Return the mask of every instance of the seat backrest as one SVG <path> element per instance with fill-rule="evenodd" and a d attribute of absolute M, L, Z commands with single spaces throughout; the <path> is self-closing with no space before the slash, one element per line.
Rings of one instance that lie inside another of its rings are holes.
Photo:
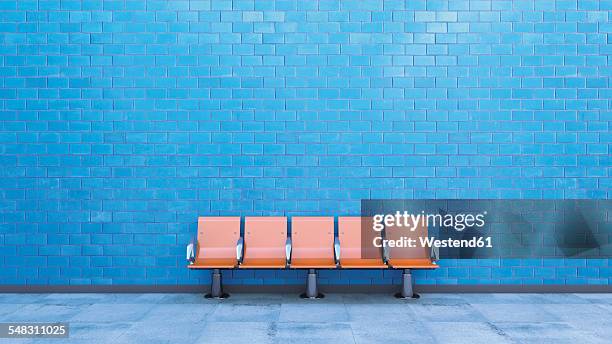
<path fill-rule="evenodd" d="M 302 259 L 311 259 L 334 258 L 334 253 L 333 249 L 334 241 L 334 217 L 292 217 L 292 250 L 291 257 L 292 261 Z"/>
<path fill-rule="evenodd" d="M 415 241 L 415 247 L 389 247 L 389 257 L 393 259 L 430 259 L 430 248 L 421 245 L 421 237 L 426 239 L 428 235 L 427 224 L 422 222 L 418 222 L 414 232 L 409 227 L 403 226 L 385 226 L 385 238 L 388 240 L 396 240 L 404 238 L 408 239 L 412 237 Z"/>
<path fill-rule="evenodd" d="M 225 258 L 236 258 L 236 244 L 240 236 L 240 217 L 198 217 L 198 258 L 210 258 L 214 259 Z"/>
<path fill-rule="evenodd" d="M 373 221 L 371 217 L 338 217 L 338 227 L 340 246 L 340 259 L 380 259 L 382 255 L 381 249 L 374 246 L 373 242 L 375 237 L 380 237 L 379 232 L 375 232 L 372 228 Z"/>
<path fill-rule="evenodd" d="M 281 258 L 286 259 L 285 247 L 287 235 L 287 217 L 245 217 L 245 228 L 244 243 L 245 257 L 250 258 L 259 258 L 268 259 Z"/>

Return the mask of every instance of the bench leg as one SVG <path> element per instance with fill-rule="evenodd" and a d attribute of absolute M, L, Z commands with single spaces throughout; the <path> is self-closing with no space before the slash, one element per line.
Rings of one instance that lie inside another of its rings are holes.
<path fill-rule="evenodd" d="M 213 269 L 211 283 L 211 291 L 210 293 L 205 295 L 206 298 L 214 298 L 223 299 L 229 297 L 229 294 L 223 293 L 222 287 L 221 274 L 220 269 Z"/>
<path fill-rule="evenodd" d="M 317 279 L 316 270 L 314 269 L 309 269 L 307 280 L 306 292 L 300 295 L 301 298 L 315 299 L 322 298 L 325 296 L 323 294 L 318 292 L 317 283 Z"/>
<path fill-rule="evenodd" d="M 409 269 L 405 269 L 403 273 L 402 283 L 402 287 L 400 292 L 396 294 L 395 295 L 396 298 L 409 299 L 416 299 L 420 297 L 418 294 L 414 293 L 413 289 L 412 278 L 411 270 Z"/>

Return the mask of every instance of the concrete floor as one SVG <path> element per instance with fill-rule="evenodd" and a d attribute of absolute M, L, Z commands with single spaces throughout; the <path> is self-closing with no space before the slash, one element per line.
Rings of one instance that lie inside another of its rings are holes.
<path fill-rule="evenodd" d="M 227 300 L 208 300 L 197 294 L 0 294 L 0 322 L 42 322 L 61 321 L 70 323 L 70 339 L 0 339 L 0 343 L 208 343 L 371 343 L 608 343 L 612 335 L 612 294 L 424 294 L 420 300 L 399 301 L 388 295 L 330 294 L 323 300 L 301 300 L 296 295 L 252 294 L 235 294 Z"/>

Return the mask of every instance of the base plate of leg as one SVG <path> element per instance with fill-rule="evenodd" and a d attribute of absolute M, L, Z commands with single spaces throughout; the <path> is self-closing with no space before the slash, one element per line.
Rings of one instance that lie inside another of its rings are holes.
<path fill-rule="evenodd" d="M 321 293 L 318 293 L 316 297 L 308 297 L 306 293 L 302 293 L 301 295 L 300 293 L 300 298 L 307 299 L 321 299 L 325 297 L 325 295 Z"/>
<path fill-rule="evenodd" d="M 230 297 L 231 296 L 227 293 L 222 293 L 221 296 L 217 297 L 212 296 L 212 294 L 208 293 L 203 296 L 208 299 L 226 299 Z"/>
<path fill-rule="evenodd" d="M 399 292 L 394 295 L 394 297 L 400 299 L 419 299 L 420 297 L 420 295 L 416 293 L 415 294 L 414 292 L 412 297 L 405 297 L 400 293 Z"/>

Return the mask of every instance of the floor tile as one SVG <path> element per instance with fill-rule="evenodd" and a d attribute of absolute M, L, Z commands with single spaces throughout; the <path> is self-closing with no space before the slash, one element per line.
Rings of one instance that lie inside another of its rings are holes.
<path fill-rule="evenodd" d="M 23 308 L 28 306 L 28 304 L 11 304 L 5 303 L 7 304 L 1 304 L 0 307 L 0 322 L 7 322 L 10 318 L 11 320 L 11 315 L 15 312 Z"/>
<path fill-rule="evenodd" d="M 493 325 L 485 322 L 467 322 L 430 322 L 424 324 L 436 341 L 440 343 L 449 344 L 489 344 L 493 343 L 498 344 L 513 343 L 512 339 L 502 331 Z"/>
<path fill-rule="evenodd" d="M 485 321 L 485 319 L 472 305 L 466 304 L 461 304 L 459 305 L 455 304 L 445 305 L 437 303 L 435 304 L 425 304 L 413 303 L 408 305 L 412 310 L 418 320 L 426 322 L 476 322 Z"/>
<path fill-rule="evenodd" d="M 205 298 L 203 293 L 199 294 L 187 293 L 179 293 L 175 294 L 163 294 L 163 297 L 160 299 L 159 304 L 216 304 L 223 300 L 209 299 Z"/>
<path fill-rule="evenodd" d="M 109 323 L 113 322 L 118 323 L 139 321 L 153 308 L 154 304 L 94 304 L 84 308 L 77 314 L 70 319 L 71 322 L 98 322 Z"/>
<path fill-rule="evenodd" d="M 347 304 L 345 305 L 348 315 L 348 320 L 352 322 L 388 322 L 389 320 L 410 322 L 413 321 L 418 321 L 418 317 L 409 305 L 401 304 L 384 304 L 380 305 L 372 304 Z"/>
<path fill-rule="evenodd" d="M 373 304 L 377 305 L 386 304 L 402 304 L 406 301 L 395 298 L 393 293 L 383 294 L 379 293 L 365 294 L 354 294 L 342 294 L 342 301 L 346 304 Z"/>
<path fill-rule="evenodd" d="M 190 319 L 195 322 L 203 321 L 209 317 L 219 306 L 215 304 L 157 304 L 152 307 L 144 316 L 141 320 L 141 322 L 154 324 L 164 322 L 172 323 L 182 321 L 186 319 Z"/>
<path fill-rule="evenodd" d="M 38 303 L 39 300 L 46 298 L 50 294 L 44 294 L 26 293 L 22 294 L 14 293 L 0 293 L 0 304 L 6 304 L 4 303 L 15 304 L 31 304 Z M 74 294 L 69 294 L 72 295 Z"/>
<path fill-rule="evenodd" d="M 347 343 L 354 344 L 355 342 L 351 326 L 347 323 L 327 322 L 307 323 L 309 322 L 291 322 L 289 323 L 278 323 L 277 330 L 277 335 L 278 343 L 319 343 L 323 344 L 336 343 L 340 344 Z"/>
<path fill-rule="evenodd" d="M 276 342 L 277 328 L 277 324 L 272 322 L 248 322 L 244 321 L 236 322 L 208 322 L 203 329 L 202 333 L 194 343 L 209 344 L 240 344 L 244 343 L 253 344 L 264 344 Z"/>
<path fill-rule="evenodd" d="M 208 320 L 212 322 L 273 322 L 278 321 L 281 305 L 279 304 L 259 304 L 255 305 L 249 304 L 240 304 L 220 303 L 208 317 Z"/>
<path fill-rule="evenodd" d="M 77 306 L 65 306 L 41 304 L 34 304 L 26 305 L 11 313 L 7 320 L 11 322 L 48 322 L 67 321 L 83 310 Z"/>
<path fill-rule="evenodd" d="M 541 305 L 527 304 L 496 304 L 494 305 L 478 304 L 471 305 L 480 312 L 488 321 L 495 322 L 555 322 L 560 320 L 560 318 L 551 313 L 546 311 Z"/>
<path fill-rule="evenodd" d="M 605 303 L 608 304 L 612 304 L 612 293 L 586 293 L 582 294 L 572 294 L 579 298 L 587 301 L 591 303 L 597 303 L 601 304 Z"/>
<path fill-rule="evenodd" d="M 609 343 L 609 339 L 605 340 L 593 333 L 579 329 L 577 329 L 566 323 L 528 322 L 517 322 L 513 323 L 496 323 L 495 325 L 503 331 L 507 335 L 514 340 L 520 343 L 530 342 L 537 343 L 566 343 L 570 344 L 581 343 Z"/>
<path fill-rule="evenodd" d="M 135 323 L 120 335 L 116 340 L 120 342 L 124 342 L 129 343 L 137 339 L 144 342 L 168 341 L 172 343 L 184 342 L 187 343 L 191 342 L 193 339 L 198 338 L 204 333 L 209 323 L 202 319 L 183 317 L 179 318 L 169 319 L 166 321 L 157 320 L 153 321 L 146 318 L 139 322 Z M 236 322 L 237 325 L 241 324 Z"/>
<path fill-rule="evenodd" d="M 611 305 L 581 304 L 546 304 L 540 306 L 542 309 L 558 318 L 560 320 L 566 322 L 577 322 L 590 321 L 596 319 L 612 318 L 612 306 L 609 310 L 605 307 Z"/>
<path fill-rule="evenodd" d="M 107 342 L 111 342 L 127 331 L 131 326 L 131 324 L 122 322 L 114 323 L 102 323 L 98 322 L 88 323 L 70 322 L 70 340 L 86 340 Z"/>
<path fill-rule="evenodd" d="M 58 293 L 54 294 L 51 294 L 41 299 L 41 302 L 52 305 L 86 305 L 108 303 L 116 298 L 116 295 L 112 294 L 111 295 L 99 293 L 83 293 L 75 294 Z"/>
<path fill-rule="evenodd" d="M 288 304 L 283 304 L 281 308 L 279 321 L 284 322 L 306 322 L 310 323 L 325 322 L 344 322 L 349 320 L 349 318 L 346 307 L 343 303 L 329 304 L 318 303 L 317 300 L 304 300 L 304 302 L 298 304 L 294 303 Z"/>
<path fill-rule="evenodd" d="M 413 343 L 424 344 L 435 343 L 435 339 L 426 327 L 420 322 L 403 321 L 393 318 L 388 318 L 373 322 L 351 322 L 351 325 L 356 344 L 374 344 L 378 343 L 382 344 L 395 343 Z"/>

